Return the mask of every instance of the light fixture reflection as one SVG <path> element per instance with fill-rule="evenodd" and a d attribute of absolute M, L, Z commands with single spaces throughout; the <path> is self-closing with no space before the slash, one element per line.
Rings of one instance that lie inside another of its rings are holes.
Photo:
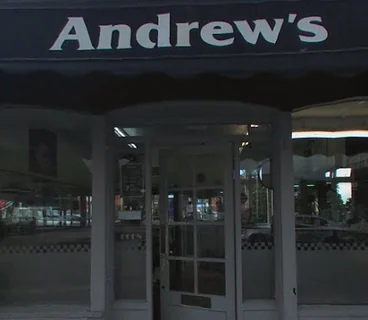
<path fill-rule="evenodd" d="M 128 136 L 124 131 L 117 127 L 114 127 L 114 131 L 116 135 L 120 138 L 123 138 Z M 137 149 L 137 146 L 133 143 L 129 143 L 128 146 L 133 149 Z"/>
<path fill-rule="evenodd" d="M 320 138 L 321 139 L 325 138 L 329 139 L 348 138 L 368 138 L 368 130 L 347 130 L 345 131 L 301 131 L 293 132 L 292 135 L 292 139 L 305 139 L 312 138 L 316 139 Z"/>

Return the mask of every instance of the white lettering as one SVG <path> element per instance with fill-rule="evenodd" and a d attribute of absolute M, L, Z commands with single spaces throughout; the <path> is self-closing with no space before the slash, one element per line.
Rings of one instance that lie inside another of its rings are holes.
<path fill-rule="evenodd" d="M 311 34 L 309 35 L 300 35 L 299 38 L 302 42 L 311 43 L 316 43 L 325 41 L 328 37 L 328 31 L 321 25 L 319 24 L 322 22 L 322 18 L 317 16 L 312 16 L 314 17 L 309 17 L 301 19 L 298 23 L 297 26 L 299 30 Z"/>
<path fill-rule="evenodd" d="M 158 19 L 158 23 L 156 24 L 152 23 L 148 23 L 141 26 L 137 31 L 136 37 L 137 41 L 141 46 L 145 48 L 150 49 L 157 47 L 171 47 L 170 38 L 170 13 L 161 14 L 157 15 Z M 157 43 L 151 40 L 150 35 L 153 30 L 157 30 Z"/>
<path fill-rule="evenodd" d="M 82 17 L 68 17 L 68 21 L 60 33 L 58 37 L 52 46 L 49 50 L 52 51 L 63 51 L 62 47 L 65 41 L 77 41 L 79 46 L 77 49 L 81 51 L 84 50 L 86 51 L 95 49 L 92 44 L 88 30 L 84 20 Z"/>
<path fill-rule="evenodd" d="M 303 18 L 298 21 L 297 13 L 290 13 L 285 20 L 277 18 L 272 21 L 265 19 L 258 19 L 253 21 L 241 20 L 231 21 L 227 22 L 223 21 L 212 21 L 208 22 L 202 26 L 199 21 L 189 22 L 171 23 L 171 18 L 170 13 L 165 13 L 161 14 L 157 14 L 157 21 L 140 25 L 135 32 L 129 24 L 117 24 L 99 25 L 99 31 L 97 47 L 93 44 L 85 21 L 83 17 L 69 17 L 65 25 L 60 32 L 49 51 L 63 51 L 63 47 L 69 42 L 76 45 L 73 47 L 80 51 L 123 49 L 131 49 L 134 41 L 141 47 L 147 49 L 172 47 L 171 40 L 171 29 L 176 27 L 176 42 L 175 47 L 187 48 L 192 46 L 191 39 L 193 35 L 193 30 L 200 30 L 194 32 L 197 40 L 199 36 L 203 42 L 211 46 L 218 47 L 224 47 L 234 44 L 236 37 L 241 37 L 247 44 L 256 45 L 260 40 L 272 44 L 276 44 L 281 34 L 281 30 L 284 24 L 289 28 L 297 26 L 299 41 L 305 43 L 317 43 L 325 41 L 329 37 L 327 29 L 323 25 L 321 16 L 312 16 Z M 135 39 L 131 37 L 135 34 Z"/>
<path fill-rule="evenodd" d="M 234 32 L 233 28 L 229 23 L 218 21 L 214 22 L 211 22 L 203 26 L 201 30 L 201 38 L 208 44 L 214 46 L 226 46 L 231 45 L 234 41 L 234 37 L 232 37 L 225 39 L 219 39 L 215 38 L 215 35 L 220 35 L 231 34 Z"/>
<path fill-rule="evenodd" d="M 114 32 L 118 33 L 118 40 L 117 49 L 127 49 L 131 48 L 131 28 L 127 25 L 120 24 L 122 25 L 101 25 L 100 28 L 99 42 L 97 48 L 99 50 L 108 50 L 112 49 L 112 45 L 113 37 Z"/>
<path fill-rule="evenodd" d="M 251 44 L 255 45 L 258 40 L 261 34 L 265 40 L 270 43 L 276 44 L 284 21 L 284 19 L 274 19 L 275 23 L 274 28 L 271 27 L 266 19 L 261 19 L 253 21 L 255 26 L 253 31 L 249 24 L 247 20 L 234 21 L 237 28 L 243 37 L 245 41 Z"/>
<path fill-rule="evenodd" d="M 199 24 L 198 22 L 194 22 L 192 23 L 176 23 L 177 27 L 177 47 L 189 47 L 191 46 L 190 37 L 190 31 L 199 28 Z"/>

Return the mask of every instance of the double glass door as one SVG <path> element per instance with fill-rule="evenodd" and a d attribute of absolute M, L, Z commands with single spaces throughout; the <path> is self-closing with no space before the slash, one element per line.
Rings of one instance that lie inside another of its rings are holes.
<path fill-rule="evenodd" d="M 161 274 L 160 278 L 161 320 L 181 320 L 209 316 L 215 319 L 235 319 L 235 273 L 234 216 L 233 150 L 231 144 L 215 147 L 209 146 L 191 147 L 163 150 L 159 154 L 160 168 L 160 244 Z"/>

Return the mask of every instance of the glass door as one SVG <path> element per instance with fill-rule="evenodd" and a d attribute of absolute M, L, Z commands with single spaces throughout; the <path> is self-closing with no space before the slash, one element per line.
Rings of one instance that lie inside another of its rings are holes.
<path fill-rule="evenodd" d="M 201 318 L 205 316 L 210 316 L 214 319 L 233 319 L 235 315 L 234 224 L 233 167 L 232 148 L 230 144 L 219 147 L 203 146 L 199 147 L 164 150 L 160 151 L 160 202 L 161 256 L 161 316 L 163 320 Z"/>

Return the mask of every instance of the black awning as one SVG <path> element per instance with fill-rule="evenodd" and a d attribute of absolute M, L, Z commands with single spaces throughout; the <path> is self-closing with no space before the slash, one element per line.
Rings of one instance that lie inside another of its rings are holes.
<path fill-rule="evenodd" d="M 359 96 L 368 96 L 368 44 L 366 16 L 368 9 L 368 0 L 345 0 L 275 1 L 268 0 L 256 2 L 191 3 L 172 5 L 156 4 L 133 7 L 118 3 L 108 3 L 97 5 L 93 2 L 64 6 L 59 3 L 45 5 L 41 8 L 10 8 L 0 7 L 0 43 L 0 103 L 30 104 L 95 112 L 101 112 L 128 105 L 153 101 L 188 99 L 234 100 L 273 106 L 282 110 L 291 110 L 303 106 Z"/>
<path fill-rule="evenodd" d="M 262 73 L 271 73 L 288 76 L 307 73 L 312 71 L 329 72 L 357 72 L 368 69 L 368 44 L 366 16 L 368 9 L 368 0 L 320 0 L 296 1 L 225 2 L 178 4 L 129 7 L 123 3 L 110 3 L 103 6 L 90 3 L 63 6 L 59 3 L 38 8 L 0 8 L 0 44 L 0 69 L 7 72 L 20 72 L 40 70 L 54 71 L 69 74 L 84 74 L 92 72 L 107 72 L 115 74 L 132 75 L 151 73 L 161 73 L 173 76 L 191 76 L 206 73 L 212 73 L 235 77 L 247 77 Z"/>

